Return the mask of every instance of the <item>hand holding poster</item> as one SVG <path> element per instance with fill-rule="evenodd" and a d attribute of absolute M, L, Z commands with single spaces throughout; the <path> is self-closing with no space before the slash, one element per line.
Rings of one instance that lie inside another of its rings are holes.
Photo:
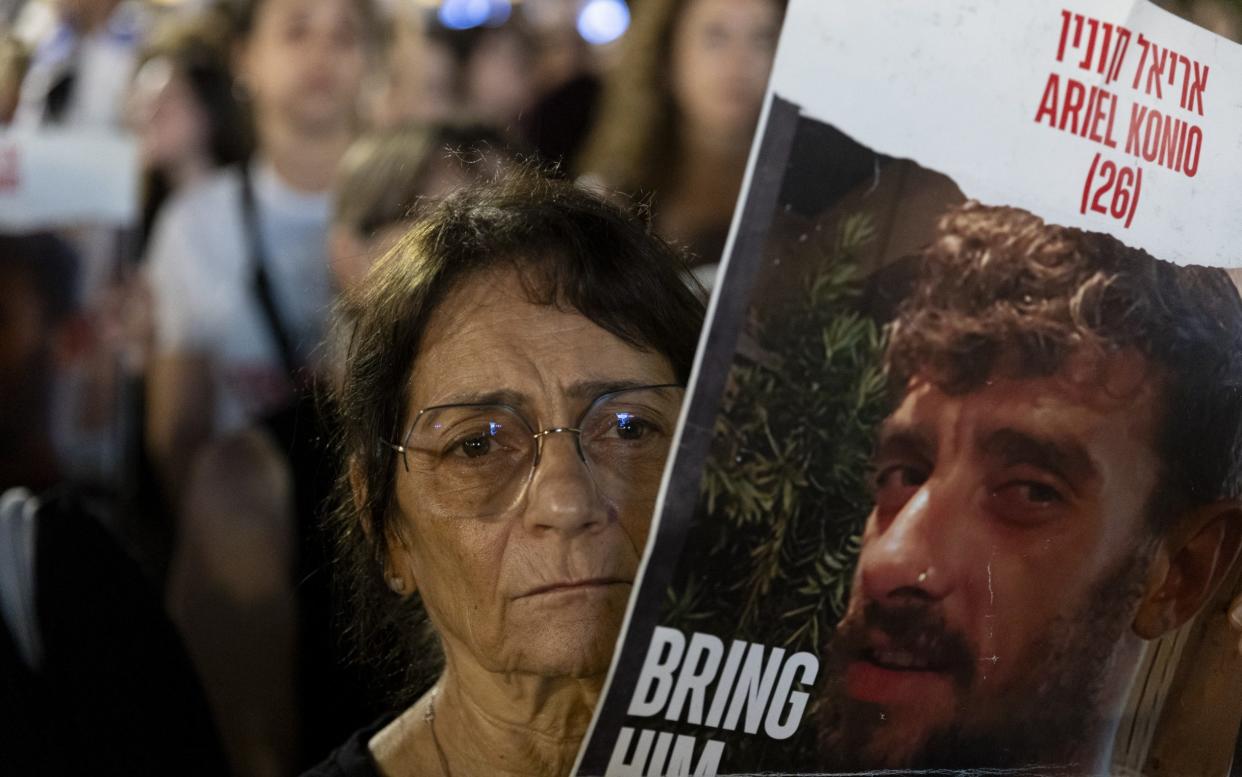
<path fill-rule="evenodd" d="M 577 770 L 580 775 L 835 774 L 987 770 L 1024 774 L 1228 774 L 1242 715 L 1242 662 L 1227 611 L 1242 585 L 1242 298 L 1227 267 L 1239 267 L 1242 197 L 1232 180 L 1242 165 L 1242 104 L 1227 96 L 1242 93 L 1242 50 L 1144 3 L 814 2 L 791 3 L 765 115 L 679 437 L 622 643 Z"/>

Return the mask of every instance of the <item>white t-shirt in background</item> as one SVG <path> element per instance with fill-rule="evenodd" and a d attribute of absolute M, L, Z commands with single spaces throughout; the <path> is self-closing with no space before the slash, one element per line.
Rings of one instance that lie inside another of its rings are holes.
<path fill-rule="evenodd" d="M 156 354 L 201 354 L 210 358 L 215 400 L 215 432 L 232 432 L 286 402 L 289 386 L 278 348 L 254 289 L 254 265 L 243 215 L 241 174 L 232 167 L 173 197 L 157 219 L 147 256 L 148 271 L 155 302 Z M 289 188 L 268 164 L 258 161 L 250 165 L 270 285 L 282 322 L 304 364 L 310 362 L 324 336 L 333 293 L 326 246 L 330 209 L 329 193 L 308 194 Z"/>

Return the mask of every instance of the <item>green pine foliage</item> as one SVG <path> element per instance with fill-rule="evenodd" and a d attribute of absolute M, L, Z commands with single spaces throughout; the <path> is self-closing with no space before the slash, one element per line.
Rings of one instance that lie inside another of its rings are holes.
<path fill-rule="evenodd" d="M 759 354 L 754 358 L 738 357 L 732 368 L 701 483 L 699 504 L 686 546 L 685 559 L 694 565 L 683 563 L 668 591 L 662 622 L 689 631 L 705 631 L 729 640 L 735 638 L 819 654 L 846 606 L 863 524 L 871 506 L 870 459 L 873 431 L 884 415 L 885 383 L 880 364 L 881 329 L 857 308 L 863 284 L 855 259 L 857 250 L 874 238 L 871 218 L 858 214 L 843 219 L 832 244 L 818 248 L 826 259 L 798 303 L 767 311 L 752 324 Z M 758 739 L 731 746 L 730 765 L 762 756 L 771 743 Z M 795 741 L 782 745 L 790 756 L 813 749 L 814 725 L 808 717 Z"/>

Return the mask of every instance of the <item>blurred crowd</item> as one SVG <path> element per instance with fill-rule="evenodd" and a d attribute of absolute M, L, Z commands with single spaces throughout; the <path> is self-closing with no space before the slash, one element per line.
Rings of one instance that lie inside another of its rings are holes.
<path fill-rule="evenodd" d="M 0 238 L 0 611 L 0 697 L 27 699 L 32 710 L 80 707 L 78 719 L 58 722 L 54 736 L 32 715 L 6 729 L 35 753 L 104 747 L 123 774 L 156 739 L 202 755 L 188 773 L 294 775 L 384 709 L 385 701 L 350 665 L 335 628 L 327 563 L 333 552 L 319 527 L 337 471 L 322 387 L 332 383 L 344 343 L 330 325 L 334 300 L 416 224 L 421 205 L 515 165 L 535 164 L 642 206 L 655 232 L 687 249 L 708 283 L 724 248 L 776 46 L 785 0 L 163 0 L 0 0 L 0 225 L 5 225 L 5 187 L 17 186 L 5 149 L 28 138 L 121 137 L 133 153 L 133 200 L 128 223 L 58 222 L 7 228 Z M 114 688 L 47 679 L 94 650 L 113 666 Z M 1176 9 L 1236 40 L 1242 28 L 1235 4 L 1197 1 Z M 86 173 L 73 186 L 97 186 Z M 141 637 L 116 639 L 121 627 Z"/>

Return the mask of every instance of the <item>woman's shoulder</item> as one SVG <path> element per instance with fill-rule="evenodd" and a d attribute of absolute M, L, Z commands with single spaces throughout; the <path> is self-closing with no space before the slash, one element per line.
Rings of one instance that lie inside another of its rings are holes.
<path fill-rule="evenodd" d="M 392 722 L 398 716 L 394 713 L 385 715 L 373 723 L 357 731 L 341 746 L 331 753 L 327 759 L 303 774 L 302 777 L 382 777 L 370 753 L 369 742 L 376 734 Z"/>

